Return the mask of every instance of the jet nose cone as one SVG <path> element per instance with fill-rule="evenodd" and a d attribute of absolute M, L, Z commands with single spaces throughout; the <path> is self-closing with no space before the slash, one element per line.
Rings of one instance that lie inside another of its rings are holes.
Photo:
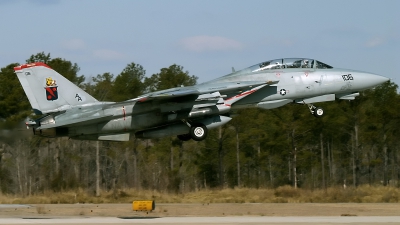
<path fill-rule="evenodd" d="M 357 77 L 360 79 L 356 82 L 360 85 L 356 85 L 362 90 L 372 88 L 381 84 L 387 81 L 389 81 L 389 78 L 375 74 L 367 73 L 359 73 Z"/>
<path fill-rule="evenodd" d="M 381 84 L 390 80 L 389 78 L 383 76 L 372 74 L 371 73 L 370 78 L 368 78 L 371 82 L 375 82 L 377 86 L 378 85 Z"/>
<path fill-rule="evenodd" d="M 390 80 L 389 78 L 379 75 L 373 74 L 369 74 L 371 75 L 367 78 L 371 84 L 372 84 L 376 83 L 375 84 L 374 86 L 379 85 Z"/>

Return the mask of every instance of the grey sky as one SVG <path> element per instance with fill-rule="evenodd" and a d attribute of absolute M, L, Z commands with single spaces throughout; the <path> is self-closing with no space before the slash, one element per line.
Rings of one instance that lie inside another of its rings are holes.
<path fill-rule="evenodd" d="M 78 64 L 81 69 L 80 73 L 88 77 L 107 72 L 118 75 L 128 63 L 133 62 L 143 65 L 148 76 L 175 63 L 182 66 L 192 75 L 198 76 L 200 83 L 230 73 L 232 66 L 239 69 L 267 60 L 285 57 L 303 57 L 314 58 L 336 67 L 361 70 L 376 73 L 390 78 L 399 85 L 400 37 L 400 1 L 394 0 L 337 0 L 333 1 L 321 0 L 296 1 L 292 0 L 271 1 L 263 0 L 173 0 L 165 1 L 148 0 L 144 1 L 124 0 L 107 1 L 97 0 L 56 0 L 0 0 L 0 66 L 3 67 L 13 62 L 24 63 L 29 56 L 41 52 L 50 53 L 53 58 L 58 57 L 64 58 Z"/>

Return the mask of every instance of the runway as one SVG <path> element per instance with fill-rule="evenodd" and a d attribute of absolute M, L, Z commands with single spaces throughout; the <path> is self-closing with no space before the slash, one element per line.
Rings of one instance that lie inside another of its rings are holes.
<path fill-rule="evenodd" d="M 357 203 L 333 203 L 329 204 L 311 203 L 294 204 L 288 203 L 283 204 L 265 203 L 243 204 L 227 203 L 225 204 L 159 204 L 153 212 L 140 212 L 132 211 L 132 204 L 42 204 L 34 205 L 0 204 L 0 224 L 12 224 L 16 225 L 29 224 L 56 224 L 60 225 L 81 224 L 101 224 L 105 225 L 118 224 L 190 224 L 194 225 L 215 224 L 242 224 L 259 225 L 263 224 L 272 225 L 294 224 L 298 225 L 315 224 L 329 225 L 336 224 L 367 224 L 371 225 L 380 224 L 400 224 L 400 203 L 392 203 L 363 204 Z"/>
<path fill-rule="evenodd" d="M 51 218 L 47 217 L 25 218 L 0 218 L 0 224 L 12 224 L 16 225 L 29 224 L 56 224 L 60 225 L 75 224 L 102 224 L 106 225 L 117 224 L 190 224 L 194 225 L 209 224 L 252 224 L 256 225 L 267 224 L 271 225 L 276 224 L 282 225 L 285 224 L 295 224 L 299 225 L 306 224 L 356 224 L 368 224 L 372 225 L 377 224 L 400 224 L 400 216 L 362 216 L 326 217 L 253 217 L 244 216 L 240 217 L 120 217 L 77 217 L 73 218 L 69 217 L 65 218 Z"/>

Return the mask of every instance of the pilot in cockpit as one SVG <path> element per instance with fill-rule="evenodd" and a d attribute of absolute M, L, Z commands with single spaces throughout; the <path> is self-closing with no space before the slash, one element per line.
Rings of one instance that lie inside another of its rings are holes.
<path fill-rule="evenodd" d="M 308 68 L 308 61 L 309 60 L 305 59 L 304 58 L 302 68 Z"/>
<path fill-rule="evenodd" d="M 275 62 L 275 66 L 274 64 L 270 69 L 277 69 L 281 68 L 281 64 L 279 62 Z"/>

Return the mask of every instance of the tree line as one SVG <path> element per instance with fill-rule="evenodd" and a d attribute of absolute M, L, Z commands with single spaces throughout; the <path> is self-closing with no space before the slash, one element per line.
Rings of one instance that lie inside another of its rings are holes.
<path fill-rule="evenodd" d="M 317 189 L 335 186 L 384 185 L 399 186 L 400 173 L 399 104 L 398 85 L 389 81 L 373 89 L 364 91 L 353 101 L 338 100 L 334 102 L 318 103 L 325 109 L 326 115 L 318 119 L 312 116 L 306 105 L 292 104 L 270 110 L 264 110 L 255 108 L 239 110 L 227 125 L 210 131 L 207 139 L 201 142 L 189 141 L 184 143 L 175 137 L 147 140 L 133 138 L 128 142 L 119 143 L 113 142 L 81 141 L 64 138 L 46 138 L 34 136 L 24 128 L 23 121 L 28 117 L 33 117 L 29 102 L 13 70 L 17 63 L 13 63 L 1 68 L 0 75 L 0 184 L 1 192 L 26 196 L 43 193 L 49 190 L 57 192 L 80 188 L 96 195 L 103 191 L 113 191 L 126 188 L 155 190 L 182 193 L 209 188 L 231 188 L 235 187 L 272 188 L 284 185 L 291 185 L 296 188 Z M 50 54 L 42 52 L 27 58 L 26 63 L 41 61 L 45 63 L 100 101 L 121 101 L 134 98 L 145 93 L 183 85 L 187 86 L 196 84 L 198 78 L 187 71 L 181 66 L 174 64 L 150 76 L 146 76 L 146 72 L 140 64 L 131 62 L 117 75 L 106 73 L 100 74 L 86 81 L 85 75 L 78 76 L 79 68 L 77 64 L 61 58 L 51 58 Z"/>

